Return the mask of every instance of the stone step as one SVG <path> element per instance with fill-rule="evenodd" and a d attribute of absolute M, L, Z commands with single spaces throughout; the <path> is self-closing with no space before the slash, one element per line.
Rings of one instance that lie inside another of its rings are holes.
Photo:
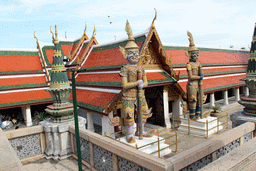
<path fill-rule="evenodd" d="M 134 143 L 127 143 L 125 136 L 120 138 L 120 140 L 121 142 L 126 144 L 130 146 L 136 147 L 136 144 L 139 149 L 138 150 L 142 151 L 148 154 L 152 153 L 153 152 L 158 150 L 158 145 L 157 140 L 158 142 L 158 136 L 153 135 L 155 136 L 151 137 L 143 137 L 143 140 L 139 140 L 139 138 L 140 137 L 136 136 L 135 137 L 136 142 Z M 160 137 L 159 136 L 160 145 L 160 149 L 162 149 L 168 146 L 169 145 L 164 142 L 165 141 L 164 138 Z M 171 149 L 170 148 L 166 148 L 166 149 L 160 151 L 160 157 L 161 157 L 170 153 L 171 153 Z M 158 155 L 157 151 L 156 153 L 152 154 L 154 156 L 158 156 Z M 148 145 L 144 147 L 142 147 L 144 145 Z M 152 143 L 154 144 L 149 144 Z M 140 148 L 141 146 L 142 148 Z"/>

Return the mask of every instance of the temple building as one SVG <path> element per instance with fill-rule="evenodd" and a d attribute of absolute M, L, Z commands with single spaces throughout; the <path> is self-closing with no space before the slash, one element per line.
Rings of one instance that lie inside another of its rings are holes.
<path fill-rule="evenodd" d="M 79 114 L 87 119 L 87 129 L 94 131 L 96 125 L 102 129 L 101 133 L 108 133 L 112 132 L 114 128 L 110 126 L 108 117 L 112 117 L 120 114 L 121 104 L 121 89 L 122 91 L 121 79 L 119 75 L 121 66 L 126 64 L 126 61 L 119 49 L 120 46 L 124 47 L 127 44 L 128 38 L 113 41 L 105 44 L 99 44 L 96 39 L 96 32 L 95 28 L 91 37 L 87 37 L 86 28 L 81 38 L 73 41 L 59 38 L 59 43 L 61 52 L 64 57 L 69 60 L 65 65 L 67 70 L 78 69 L 86 69 L 86 71 L 78 72 L 76 75 L 77 97 L 79 109 Z M 139 64 L 144 66 L 148 81 L 148 87 L 145 88 L 145 94 L 149 107 L 153 107 L 153 115 L 147 122 L 171 128 L 171 115 L 177 116 L 182 114 L 182 100 L 186 100 L 187 96 L 186 91 L 187 77 L 186 64 L 189 60 L 186 56 L 184 52 L 189 47 L 173 46 L 166 46 L 162 44 L 153 21 L 149 29 L 141 33 L 134 35 L 135 41 L 140 48 L 140 52 L 141 58 Z M 36 37 L 37 49 L 30 50 L 0 49 L 0 81 L 1 85 L 0 96 L 0 113 L 7 113 L 12 109 L 23 114 L 27 127 L 32 125 L 31 115 L 40 108 L 45 109 L 47 105 L 54 103 L 50 93 L 46 91 L 50 86 L 53 57 L 54 43 L 45 44 L 41 42 Z M 204 75 L 203 84 L 204 93 L 208 95 L 207 101 L 211 106 L 215 106 L 215 100 L 224 99 L 224 104 L 229 105 L 228 97 L 234 96 L 237 101 L 240 99 L 240 94 L 248 95 L 248 89 L 245 84 L 241 79 L 245 77 L 249 55 L 249 51 L 245 50 L 206 48 L 199 48 L 199 62 L 201 63 Z M 170 40 L 169 43 L 175 43 Z"/>

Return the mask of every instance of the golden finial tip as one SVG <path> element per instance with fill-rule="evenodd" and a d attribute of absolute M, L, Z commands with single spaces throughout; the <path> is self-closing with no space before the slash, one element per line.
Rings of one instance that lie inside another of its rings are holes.
<path fill-rule="evenodd" d="M 152 22 L 152 28 L 156 27 L 155 26 L 154 22 L 157 18 L 157 12 L 156 8 L 154 8 L 155 12 L 155 16 Z"/>
<path fill-rule="evenodd" d="M 85 21 L 85 25 L 84 34 L 86 34 L 87 24 Z"/>
<path fill-rule="evenodd" d="M 97 33 L 95 26 L 94 24 L 94 26 L 93 37 L 95 37 Z"/>

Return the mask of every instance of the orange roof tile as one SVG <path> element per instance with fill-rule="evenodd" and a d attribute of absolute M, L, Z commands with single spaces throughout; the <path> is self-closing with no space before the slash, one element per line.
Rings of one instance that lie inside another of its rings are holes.
<path fill-rule="evenodd" d="M 77 101 L 84 103 L 90 104 L 95 106 L 104 107 L 106 101 L 107 104 L 113 99 L 116 94 L 114 93 L 109 93 L 96 91 L 92 91 L 77 89 Z M 72 97 L 71 98 L 72 100 Z"/>
<path fill-rule="evenodd" d="M 35 90 L 31 91 L 18 92 L 4 93 L 0 93 L 0 100 L 1 104 L 12 103 L 25 101 L 34 100 L 44 99 L 51 98 L 51 97 L 50 93 L 44 90 Z"/>
<path fill-rule="evenodd" d="M 49 63 L 52 64 L 53 62 L 53 51 L 55 50 L 51 49 L 47 49 L 45 50 Z"/>
<path fill-rule="evenodd" d="M 201 64 L 212 63 L 246 63 L 248 62 L 249 54 L 243 53 L 238 53 L 224 52 L 206 51 L 199 51 L 199 57 L 198 62 L 203 63 Z M 187 56 L 185 55 L 184 50 L 165 50 L 167 55 L 168 56 L 172 56 L 172 64 L 185 64 L 190 61 L 189 60 Z"/>
<path fill-rule="evenodd" d="M 116 65 L 122 65 L 127 63 L 126 59 L 124 58 L 119 49 L 119 47 L 116 47 L 118 48 L 114 48 L 100 51 L 91 52 L 88 58 L 85 63 L 82 67 L 82 68 L 91 67 L 103 66 Z M 142 44 L 142 42 L 140 42 L 136 44 L 140 47 Z"/>
<path fill-rule="evenodd" d="M 30 84 L 45 83 L 47 82 L 45 76 L 39 76 L 35 77 L 28 77 L 12 78 L 4 78 L 0 79 L 0 85 L 3 86 L 15 85 Z"/>
<path fill-rule="evenodd" d="M 0 72 L 9 71 L 31 71 L 42 70 L 42 67 L 39 56 L 33 55 L 0 55 L 1 60 L 0 65 Z"/>
<path fill-rule="evenodd" d="M 64 54 L 64 56 L 69 56 L 69 53 L 71 49 L 72 45 L 61 45 L 62 50 Z"/>

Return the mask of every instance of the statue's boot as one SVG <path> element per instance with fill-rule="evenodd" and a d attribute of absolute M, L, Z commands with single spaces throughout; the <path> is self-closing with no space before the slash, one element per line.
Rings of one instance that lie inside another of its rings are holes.
<path fill-rule="evenodd" d="M 197 118 L 195 114 L 195 109 L 189 109 L 190 113 L 190 119 L 192 120 L 196 120 Z"/>
<path fill-rule="evenodd" d="M 128 143 L 135 143 L 134 130 L 134 126 L 133 125 L 131 126 L 125 126 L 126 130 L 126 139 Z"/>
<path fill-rule="evenodd" d="M 195 117 L 198 118 L 201 116 L 201 107 L 197 106 L 196 110 Z"/>
<path fill-rule="evenodd" d="M 142 123 L 142 131 L 143 137 L 152 137 L 154 135 L 155 131 L 156 130 L 151 130 L 147 132 L 145 130 L 144 132 L 144 127 L 145 123 Z M 135 133 L 136 136 L 139 136 L 139 125 L 137 122 L 137 129 Z"/>

